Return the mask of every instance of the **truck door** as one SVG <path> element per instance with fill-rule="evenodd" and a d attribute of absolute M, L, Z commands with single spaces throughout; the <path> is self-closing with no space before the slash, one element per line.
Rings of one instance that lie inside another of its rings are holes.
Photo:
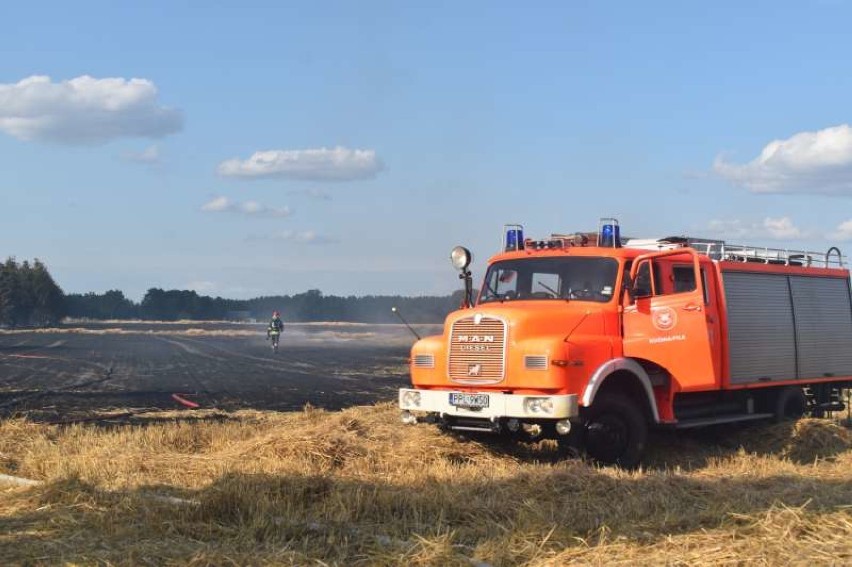
<path fill-rule="evenodd" d="M 628 301 L 623 310 L 623 344 L 625 356 L 648 360 L 668 370 L 680 391 L 701 391 L 719 387 L 718 359 L 719 355 L 718 318 L 712 305 L 712 316 L 708 313 L 710 288 L 705 286 L 698 255 L 692 249 L 678 249 L 639 256 L 634 260 L 631 271 L 631 280 L 634 284 L 632 301 Z M 685 267 L 692 269 L 691 277 L 681 269 Z"/>

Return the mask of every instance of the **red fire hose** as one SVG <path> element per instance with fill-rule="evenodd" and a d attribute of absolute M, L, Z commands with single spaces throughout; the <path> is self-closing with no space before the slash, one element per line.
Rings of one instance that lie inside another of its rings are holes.
<path fill-rule="evenodd" d="M 184 406 L 192 409 L 196 409 L 200 407 L 199 403 L 194 402 L 183 397 L 187 394 L 182 394 L 174 393 L 171 397 L 176 401 Z"/>

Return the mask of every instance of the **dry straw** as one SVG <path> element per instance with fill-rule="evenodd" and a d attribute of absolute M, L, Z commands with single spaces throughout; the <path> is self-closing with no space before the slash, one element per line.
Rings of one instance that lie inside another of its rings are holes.
<path fill-rule="evenodd" d="M 588 564 L 780 565 L 849 564 L 852 560 L 852 433 L 832 422 L 815 420 L 729 431 L 714 440 L 713 435 L 658 435 L 647 468 L 632 472 L 597 468 L 578 460 L 559 460 L 552 444 L 518 447 L 447 436 L 430 426 L 402 427 L 391 404 L 330 413 L 308 407 L 297 413 L 243 412 L 226 415 L 201 412 L 145 414 L 141 425 L 102 427 L 89 424 L 57 427 L 16 420 L 0 422 L 0 473 L 43 481 L 41 486 L 0 485 L 0 564 L 207 565 L 545 565 Z"/>

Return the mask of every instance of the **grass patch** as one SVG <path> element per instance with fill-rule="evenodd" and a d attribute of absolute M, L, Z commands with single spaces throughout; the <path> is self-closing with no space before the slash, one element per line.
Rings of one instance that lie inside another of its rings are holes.
<path fill-rule="evenodd" d="M 89 424 L 58 427 L 17 420 L 0 421 L 0 472 L 45 481 L 38 487 L 0 486 L 0 556 L 5 564 L 232 565 L 400 565 L 723 564 L 842 564 L 852 562 L 852 432 L 827 420 L 812 420 L 691 435 L 657 434 L 646 468 L 632 472 L 595 467 L 578 460 L 559 461 L 552 445 L 510 447 L 444 435 L 431 426 L 402 427 L 390 403 L 329 413 L 311 408 L 296 413 L 236 412 L 227 417 L 193 411 L 191 420 L 169 421 L 188 413 L 147 413 L 142 425 L 105 427 Z M 191 501 L 180 505 L 152 494 Z"/>

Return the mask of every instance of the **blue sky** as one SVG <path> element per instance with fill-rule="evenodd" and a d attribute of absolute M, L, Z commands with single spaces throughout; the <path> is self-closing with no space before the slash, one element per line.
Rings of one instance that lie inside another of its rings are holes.
<path fill-rule="evenodd" d="M 645 237 L 683 233 L 751 243 L 820 250 L 852 238 L 852 130 L 848 127 L 852 94 L 852 6 L 841 2 L 565 2 L 516 4 L 487 2 L 151 2 L 143 3 L 84 2 L 4 5 L 0 29 L 0 255 L 44 259 L 66 292 L 121 290 L 138 299 L 149 286 L 193 288 L 202 293 L 235 297 L 298 292 L 314 287 L 333 294 L 443 294 L 459 286 L 448 260 L 449 248 L 463 242 L 475 252 L 477 273 L 497 248 L 503 223 L 522 222 L 531 236 L 596 228 L 598 216 L 618 216 L 626 234 Z"/>

